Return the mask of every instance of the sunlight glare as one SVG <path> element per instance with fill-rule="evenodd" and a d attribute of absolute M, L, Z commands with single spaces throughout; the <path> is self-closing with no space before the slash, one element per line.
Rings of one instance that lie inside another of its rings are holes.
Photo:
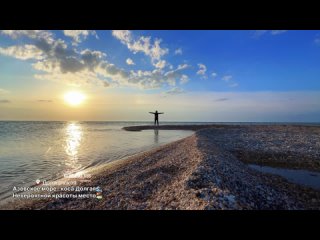
<path fill-rule="evenodd" d="M 64 96 L 64 101 L 70 105 L 73 106 L 77 106 L 81 104 L 85 99 L 86 98 L 84 94 L 80 92 L 73 91 L 71 92 L 67 92 Z"/>

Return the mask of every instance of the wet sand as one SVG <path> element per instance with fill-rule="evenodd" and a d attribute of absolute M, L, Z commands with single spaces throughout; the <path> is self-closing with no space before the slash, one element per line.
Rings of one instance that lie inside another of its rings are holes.
<path fill-rule="evenodd" d="M 83 186 L 100 186 L 103 191 L 103 199 L 69 199 L 26 201 L 19 201 L 6 205 L 5 209 L 151 209 L 289 209 L 320 209 L 320 192 L 311 188 L 290 183 L 278 176 L 261 173 L 248 167 L 247 163 L 255 163 L 273 166 L 284 166 L 288 168 L 305 169 L 320 171 L 320 127 L 280 125 L 258 125 L 254 126 L 228 125 L 196 125 L 172 126 L 155 127 L 159 130 L 163 129 L 195 130 L 195 134 L 186 138 L 131 157 L 108 164 L 94 173 L 90 183 L 84 183 Z M 128 131 L 139 131 L 147 129 L 154 129 L 154 126 L 135 126 L 123 128 Z"/>

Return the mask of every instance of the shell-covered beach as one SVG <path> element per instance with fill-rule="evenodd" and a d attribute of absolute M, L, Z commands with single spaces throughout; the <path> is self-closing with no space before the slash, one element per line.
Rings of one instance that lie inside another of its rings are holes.
<path fill-rule="evenodd" d="M 269 209 L 282 209 L 286 210 L 303 209 L 320 209 L 320 191 L 310 187 L 293 183 L 277 175 L 262 173 L 250 168 L 248 164 L 255 164 L 292 169 L 301 169 L 320 172 L 320 127 L 314 126 L 282 125 L 184 125 L 176 126 L 157 126 L 157 131 L 166 130 L 192 130 L 196 132 L 191 136 L 124 159 L 106 165 L 94 174 L 90 182 L 82 185 L 99 185 L 103 192 L 103 199 L 57 199 L 18 201 L 9 204 L 4 208 L 9 209 L 109 209 L 167 209 L 214 210 L 231 209 L 235 210 L 250 209 L 264 210 Z M 154 126 L 136 126 L 123 128 L 127 131 L 142 131 L 146 129 L 154 129 Z"/>

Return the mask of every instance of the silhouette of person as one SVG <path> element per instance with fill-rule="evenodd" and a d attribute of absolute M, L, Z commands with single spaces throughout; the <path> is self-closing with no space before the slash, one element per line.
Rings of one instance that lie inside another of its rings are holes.
<path fill-rule="evenodd" d="M 155 112 L 150 112 L 148 113 L 154 114 L 155 118 L 154 119 L 154 125 L 158 125 L 159 127 L 159 119 L 158 115 L 160 114 L 164 114 L 165 113 L 160 113 L 156 110 Z"/>

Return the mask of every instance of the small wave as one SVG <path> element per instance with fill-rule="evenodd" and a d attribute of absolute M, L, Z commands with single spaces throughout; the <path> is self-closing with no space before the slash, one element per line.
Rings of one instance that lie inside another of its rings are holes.
<path fill-rule="evenodd" d="M 93 132 L 98 132 L 113 131 L 118 131 L 121 129 L 88 129 L 88 131 Z"/>

